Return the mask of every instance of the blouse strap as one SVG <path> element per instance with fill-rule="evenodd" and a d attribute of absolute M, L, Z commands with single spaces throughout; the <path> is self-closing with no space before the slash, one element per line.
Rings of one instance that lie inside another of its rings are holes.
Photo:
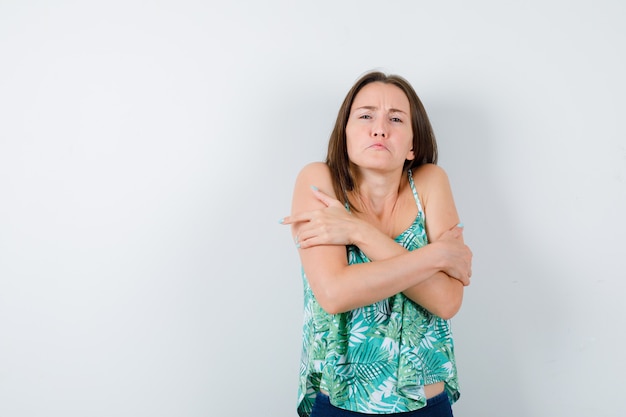
<path fill-rule="evenodd" d="M 423 216 L 424 214 L 420 200 L 418 196 L 417 190 L 416 190 L 412 174 L 412 170 L 410 168 L 408 171 L 408 177 L 411 189 L 418 208 L 418 212 Z"/>

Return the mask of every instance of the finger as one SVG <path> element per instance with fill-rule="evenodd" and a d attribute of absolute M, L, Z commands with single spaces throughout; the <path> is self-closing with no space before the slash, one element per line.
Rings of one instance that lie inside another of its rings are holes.
<path fill-rule="evenodd" d="M 307 222 L 311 220 L 313 215 L 313 212 L 302 212 L 304 213 L 299 213 L 294 215 L 288 216 L 285 217 L 279 220 L 279 223 L 285 225 L 293 224 L 301 222 Z"/>
<path fill-rule="evenodd" d="M 303 244 L 305 242 L 309 239 L 315 236 L 315 232 L 306 228 L 306 226 L 304 226 L 299 228 L 296 238 L 297 243 Z"/>
<path fill-rule="evenodd" d="M 468 286 L 470 283 L 471 272 L 468 271 L 467 275 L 465 275 L 461 281 L 463 285 L 464 286 Z"/>
<path fill-rule="evenodd" d="M 454 226 L 445 233 L 454 233 L 457 237 L 461 235 L 464 231 L 464 224 L 462 223 L 458 223 L 458 224 Z"/>
<path fill-rule="evenodd" d="M 450 232 L 452 232 L 459 236 L 463 234 L 464 232 L 464 226 L 462 223 L 458 223 L 460 224 L 456 225 L 450 229 Z"/>
<path fill-rule="evenodd" d="M 304 249 L 315 246 L 319 243 L 316 242 L 317 239 L 316 235 L 309 233 L 299 233 L 297 237 L 297 244 L 298 244 L 300 248 Z"/>
<path fill-rule="evenodd" d="M 459 239 L 462 235 L 463 230 L 456 226 L 451 229 L 444 232 L 437 240 L 455 239 Z"/>
<path fill-rule="evenodd" d="M 328 207 L 334 206 L 343 207 L 342 203 L 336 199 L 332 197 L 320 190 L 316 187 L 315 186 L 311 186 L 313 193 L 317 199 L 323 203 Z"/>
<path fill-rule="evenodd" d="M 299 248 L 304 249 L 306 249 L 310 247 L 315 246 L 312 239 L 307 239 L 303 240 L 298 240 Z"/>

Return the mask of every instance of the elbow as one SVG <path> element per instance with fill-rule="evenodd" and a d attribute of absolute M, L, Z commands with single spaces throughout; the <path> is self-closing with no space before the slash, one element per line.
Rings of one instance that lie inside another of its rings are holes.
<path fill-rule="evenodd" d="M 460 311 L 463 299 L 464 286 L 459 281 L 449 278 L 451 280 L 452 286 L 446 291 L 441 299 L 441 302 L 436 304 L 435 311 L 430 311 L 435 315 L 445 320 L 450 320 Z"/>
<path fill-rule="evenodd" d="M 325 312 L 331 315 L 339 314 L 344 312 L 348 310 L 343 309 L 338 306 L 334 305 L 324 305 L 320 304 L 320 305 Z"/>
<path fill-rule="evenodd" d="M 332 315 L 342 313 L 350 310 L 350 309 L 346 302 L 346 298 L 341 296 L 339 289 L 332 285 L 327 285 L 313 291 L 316 300 L 320 307 L 327 313 Z"/>
<path fill-rule="evenodd" d="M 355 290 L 346 284 L 344 277 L 345 269 L 337 268 L 326 271 L 320 271 L 316 273 L 312 271 L 307 276 L 308 283 L 319 306 L 327 313 L 331 315 L 347 312 L 359 306 L 356 302 Z"/>
<path fill-rule="evenodd" d="M 431 313 L 445 320 L 449 320 L 453 318 L 460 310 L 462 302 L 462 292 L 461 294 L 453 297 L 450 297 L 436 306 Z"/>
<path fill-rule="evenodd" d="M 331 315 L 337 314 L 345 312 L 349 310 L 339 298 L 328 291 L 321 291 L 324 293 L 319 296 L 316 295 L 316 299 L 320 307 L 327 313 Z"/>
<path fill-rule="evenodd" d="M 445 306 L 442 306 L 432 313 L 444 320 L 449 320 L 453 318 L 458 312 L 459 311 L 461 306 L 460 302 L 456 303 Z"/>

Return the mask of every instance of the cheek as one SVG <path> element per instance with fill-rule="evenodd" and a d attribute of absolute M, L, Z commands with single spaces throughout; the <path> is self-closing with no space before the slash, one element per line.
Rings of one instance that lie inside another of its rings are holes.
<path fill-rule="evenodd" d="M 345 129 L 346 139 L 348 140 L 353 137 L 354 137 L 356 129 L 351 123 L 348 123 Z"/>
<path fill-rule="evenodd" d="M 358 137 L 355 133 L 355 129 L 351 128 L 348 125 L 346 128 L 346 146 L 348 150 L 348 151 L 353 147 L 355 142 L 355 138 Z"/>
<path fill-rule="evenodd" d="M 414 153 L 413 138 L 412 134 L 408 136 L 407 147 L 407 152 L 408 154 L 407 159 L 413 159 L 414 157 Z"/>
<path fill-rule="evenodd" d="M 354 146 L 350 140 L 347 140 L 346 145 L 346 147 L 348 158 L 349 159 L 351 160 L 354 154 Z"/>

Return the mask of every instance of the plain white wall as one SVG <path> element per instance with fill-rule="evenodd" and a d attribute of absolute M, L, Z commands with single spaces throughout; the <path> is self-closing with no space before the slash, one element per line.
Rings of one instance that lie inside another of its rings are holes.
<path fill-rule="evenodd" d="M 625 73 L 626 3 L 619 1 L 398 1 L 236 2 L 168 1 L 49 2 L 0 1 L 0 416 L 294 416 L 300 347 L 301 287 L 298 258 L 287 229 L 277 223 L 289 211 L 292 184 L 302 164 L 324 158 L 328 134 L 343 96 L 361 73 L 374 68 L 401 74 L 413 83 L 431 116 L 440 147 L 440 164 L 448 171 L 475 260 L 474 279 L 459 315 L 453 320 L 462 388 L 456 416 L 618 416 L 625 369 L 623 317 L 626 191 Z"/>

